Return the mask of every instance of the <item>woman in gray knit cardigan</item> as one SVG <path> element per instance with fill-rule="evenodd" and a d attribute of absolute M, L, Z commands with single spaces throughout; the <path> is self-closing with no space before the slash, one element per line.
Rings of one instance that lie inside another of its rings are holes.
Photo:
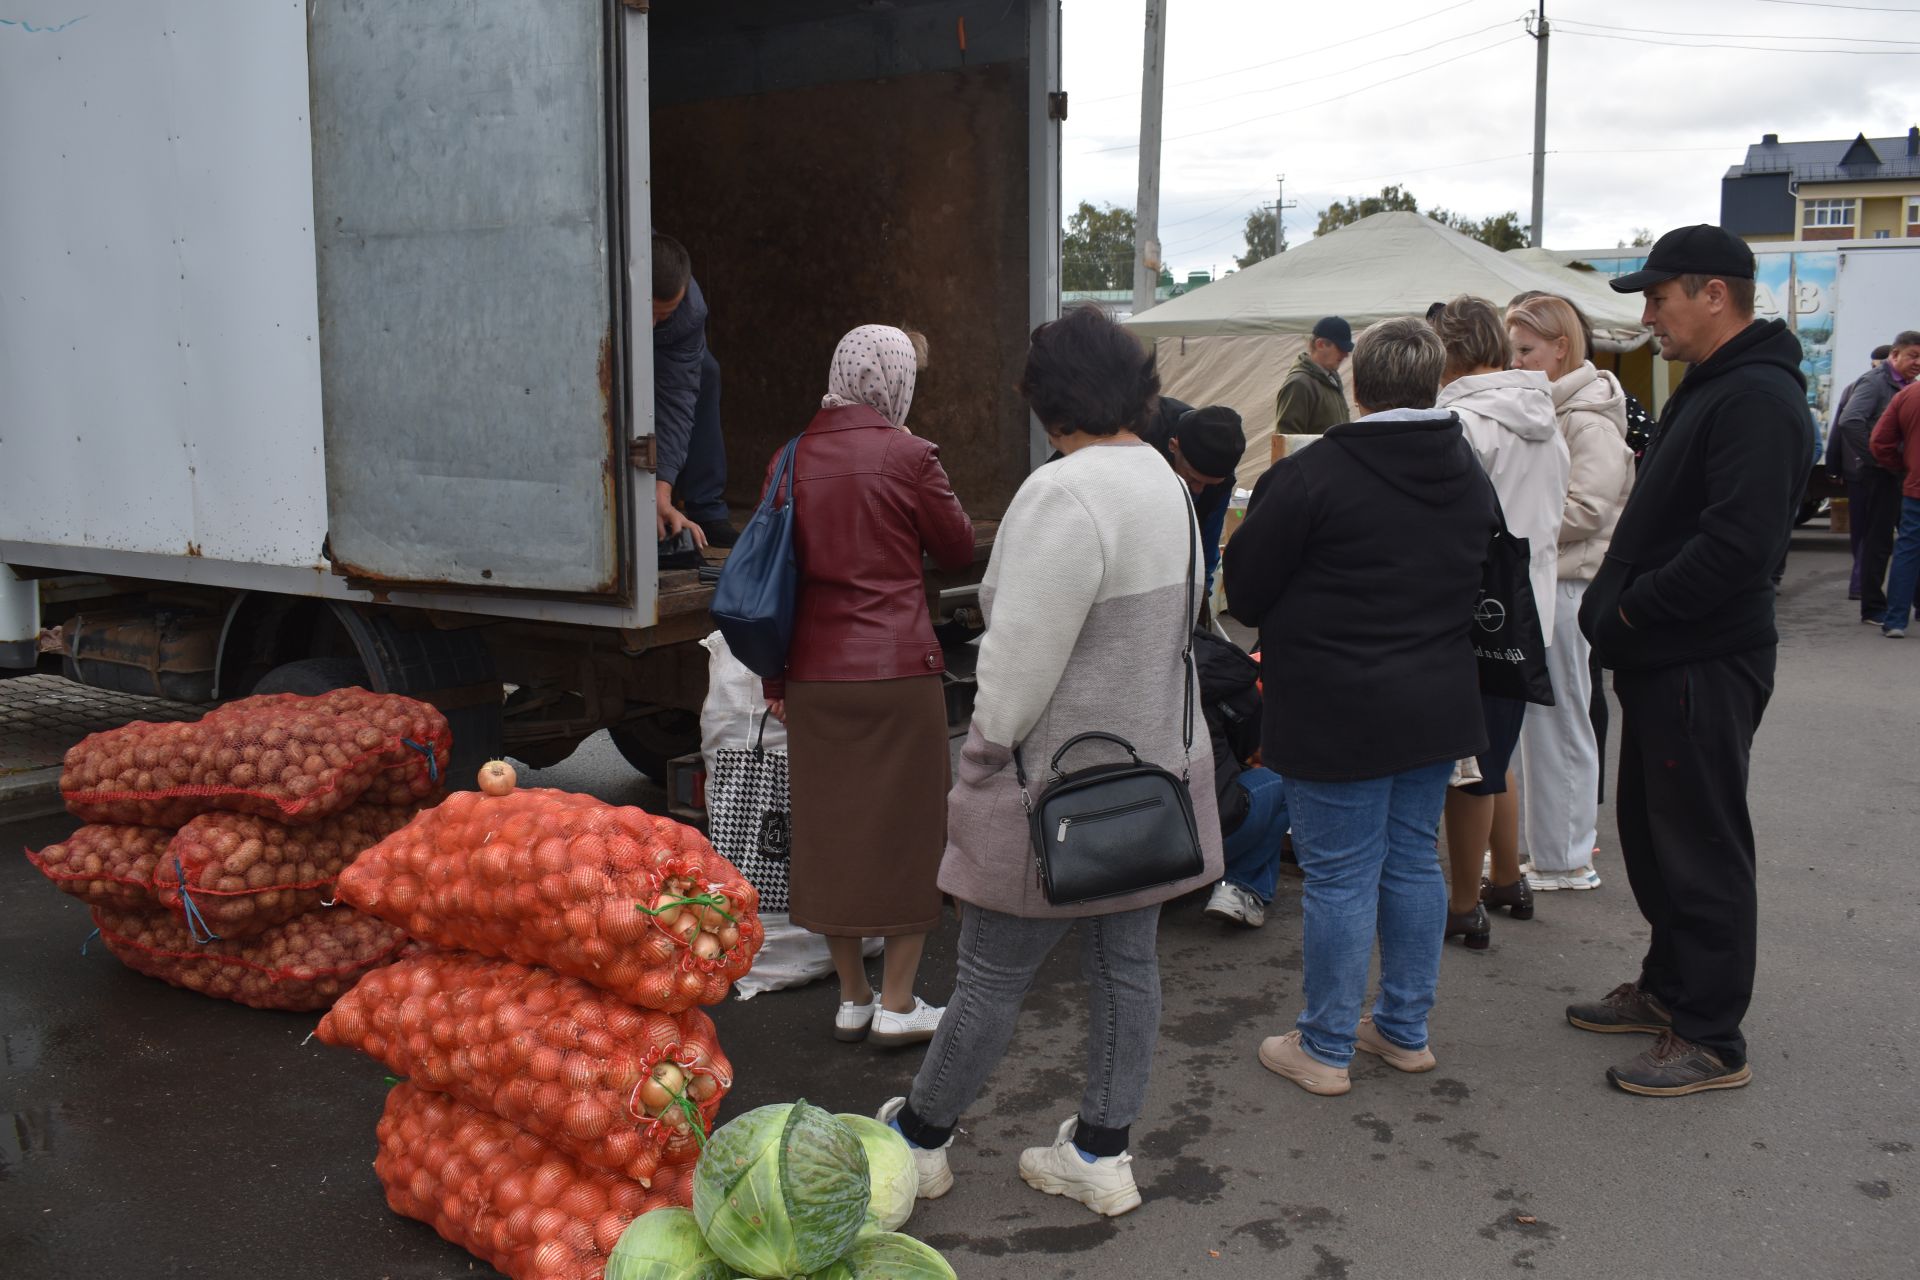
<path fill-rule="evenodd" d="M 1129 740 L 1144 759 L 1172 769 L 1181 766 L 1188 595 L 1199 590 L 1197 565 L 1189 586 L 1192 510 L 1185 485 L 1136 433 L 1159 387 L 1150 359 L 1135 339 L 1094 308 L 1076 308 L 1034 330 L 1021 389 L 1062 457 L 1030 475 L 1006 513 L 980 593 L 989 628 L 979 646 L 976 709 L 949 800 L 949 828 L 938 884 L 963 907 L 957 987 L 907 1098 L 894 1098 L 880 1111 L 913 1145 L 921 1197 L 938 1197 L 953 1186 L 945 1149 L 955 1126 L 1007 1049 L 1023 997 L 1050 951 L 1078 925 L 1088 990 L 1088 1077 L 1079 1112 L 1062 1123 L 1051 1143 L 1022 1153 L 1019 1173 L 1039 1191 L 1070 1196 L 1103 1215 L 1119 1215 L 1140 1204 L 1127 1152 L 1129 1127 L 1143 1106 L 1161 1009 L 1155 937 L 1161 903 L 1220 879 L 1222 864 L 1214 795 L 1207 785 L 1190 789 L 1206 859 L 1200 875 L 1155 890 L 1073 907 L 1053 907 L 1037 884 L 1012 751 L 1039 762 L 1076 733 L 1099 729 Z M 1192 748 L 1191 776 L 1211 778 L 1210 746 L 1202 733 Z M 1099 762 L 1100 746 L 1076 748 L 1075 767 Z"/>

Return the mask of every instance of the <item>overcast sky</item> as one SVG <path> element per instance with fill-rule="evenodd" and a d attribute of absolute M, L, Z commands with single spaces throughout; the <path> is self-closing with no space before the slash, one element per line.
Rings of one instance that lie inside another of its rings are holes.
<path fill-rule="evenodd" d="M 1249 209 L 1274 200 L 1274 178 L 1286 174 L 1288 242 L 1303 243 L 1330 201 L 1400 182 L 1421 200 L 1475 216 L 1530 208 L 1535 45 L 1523 26 L 1524 0 L 1377 0 L 1323 4 L 1294 0 L 1166 0 L 1169 21 L 1160 239 L 1174 272 L 1234 266 Z M 1904 134 L 1920 114 L 1920 0 L 1863 0 L 1847 5 L 1751 0 L 1548 0 L 1550 47 L 1545 244 L 1566 250 L 1610 247 L 1633 230 L 1718 220 L 1719 178 L 1767 131 L 1789 140 Z M 1063 141 L 1063 202 L 1069 212 L 1083 199 L 1132 207 L 1136 193 L 1144 0 L 1065 0 L 1064 77 L 1071 105 Z"/>

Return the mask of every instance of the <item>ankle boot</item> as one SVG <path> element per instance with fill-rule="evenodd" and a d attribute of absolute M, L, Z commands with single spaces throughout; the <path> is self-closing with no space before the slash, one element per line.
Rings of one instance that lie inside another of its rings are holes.
<path fill-rule="evenodd" d="M 1477 902 L 1469 912 L 1456 913 L 1449 910 L 1443 938 L 1461 935 L 1465 946 L 1472 950 L 1484 950 L 1490 946 L 1490 920 L 1484 907 Z"/>
<path fill-rule="evenodd" d="M 1533 893 L 1524 874 L 1511 885 L 1498 886 L 1483 878 L 1480 901 L 1490 908 L 1506 908 L 1514 920 L 1528 920 L 1534 917 Z"/>

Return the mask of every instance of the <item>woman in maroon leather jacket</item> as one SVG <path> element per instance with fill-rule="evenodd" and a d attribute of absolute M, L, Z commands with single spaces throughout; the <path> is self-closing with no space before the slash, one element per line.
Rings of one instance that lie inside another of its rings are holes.
<path fill-rule="evenodd" d="M 827 939 L 842 989 L 834 1034 L 842 1040 L 898 1045 L 931 1039 L 942 1011 L 913 995 L 913 984 L 927 935 L 939 921 L 942 899 L 935 880 L 944 848 L 949 765 L 941 650 L 932 631 L 925 591 L 922 552 L 950 571 L 974 560 L 973 531 L 931 444 L 905 430 L 917 373 L 915 348 L 904 331 L 864 325 L 843 337 L 832 360 L 828 394 L 800 440 L 795 459 L 795 544 L 799 574 L 795 626 L 784 680 L 765 682 L 770 706 L 788 726 L 792 832 L 789 874 L 791 919 Z M 873 993 L 861 954 L 862 938 L 886 938 L 882 992 Z"/>

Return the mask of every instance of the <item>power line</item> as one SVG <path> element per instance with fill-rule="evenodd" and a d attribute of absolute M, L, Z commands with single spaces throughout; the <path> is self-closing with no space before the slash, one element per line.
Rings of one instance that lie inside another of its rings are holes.
<path fill-rule="evenodd" d="M 1894 39 L 1875 36 L 1862 37 L 1806 35 L 1774 35 L 1761 33 L 1695 32 L 1614 26 L 1568 19 L 1556 19 L 1556 27 L 1588 28 L 1592 30 L 1650 35 L 1660 35 L 1704 39 L 1746 39 L 1867 43 L 1901 45 L 1920 45 L 1920 41 Z M 1811 52 L 1842 52 L 1831 50 L 1814 50 Z"/>
<path fill-rule="evenodd" d="M 1160 227 L 1163 231 L 1168 227 L 1180 225 L 1214 216 L 1238 205 L 1251 196 L 1263 194 L 1266 190 L 1264 186 L 1243 193 L 1217 208 L 1204 213 L 1171 222 L 1163 222 Z"/>
<path fill-rule="evenodd" d="M 1313 56 L 1400 30 L 1465 7 L 1476 0 L 1459 0 L 1459 2 L 1409 20 L 1357 35 L 1344 40 L 1259 63 L 1213 72 L 1206 75 L 1175 83 L 1172 87 L 1182 87 L 1279 65 L 1286 62 Z M 1138 97 L 1138 91 L 1129 92 L 1084 100 L 1085 105 Z"/>
<path fill-rule="evenodd" d="M 1343 100 L 1485 52 L 1525 37 L 1516 34 L 1466 52 L 1331 96 L 1308 103 L 1202 130 L 1167 137 L 1163 141 L 1179 141 L 1234 129 L 1249 124 L 1258 123 Z M 1137 149 L 1138 142 L 1109 147 L 1089 149 L 1080 154 L 1096 154 Z"/>
<path fill-rule="evenodd" d="M 1570 29 L 1566 34 L 1582 37 L 1688 49 L 1730 49 L 1776 53 L 1789 53 L 1809 55 L 1890 56 L 1920 56 L 1920 50 L 1889 49 L 1885 50 L 1851 49 L 1812 49 L 1778 46 L 1734 44 L 1717 42 L 1707 43 L 1687 43 L 1671 40 L 1652 39 L 1629 35 L 1611 35 L 1596 31 Z"/>
<path fill-rule="evenodd" d="M 1430 53 L 1441 47 L 1479 36 L 1491 31 L 1511 26 L 1515 20 L 1509 19 L 1441 40 L 1419 48 L 1373 58 L 1352 66 L 1302 79 L 1296 79 L 1228 94 L 1201 102 L 1176 104 L 1179 110 L 1197 109 L 1256 94 L 1288 91 L 1304 85 L 1342 77 L 1367 67 Z"/>
<path fill-rule="evenodd" d="M 1799 7 L 1808 7 L 1857 11 L 1910 14 L 1920 14 L 1920 9 L 1905 7 L 1896 7 L 1830 3 L 1823 3 L 1818 0 L 1758 0 L 1758 2 Z"/>

